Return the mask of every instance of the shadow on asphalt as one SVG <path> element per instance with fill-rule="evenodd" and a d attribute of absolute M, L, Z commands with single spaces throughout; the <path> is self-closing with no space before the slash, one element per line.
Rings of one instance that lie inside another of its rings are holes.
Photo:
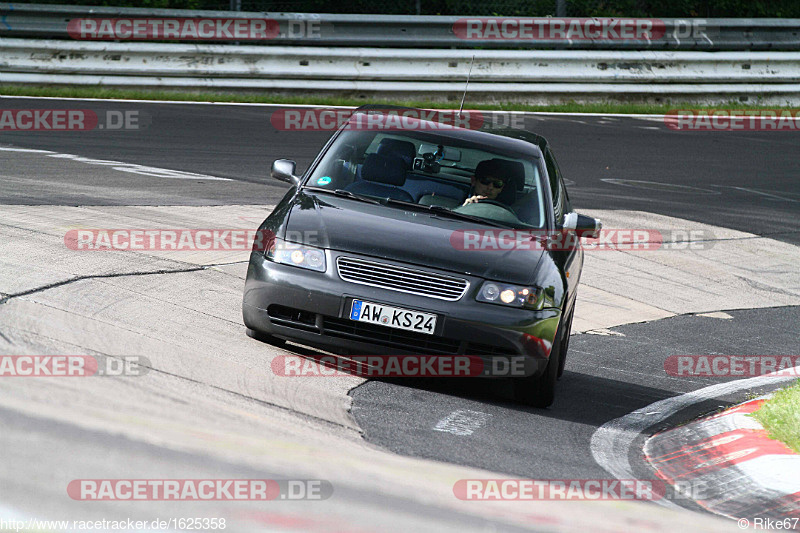
<path fill-rule="evenodd" d="M 481 403 L 508 410 L 598 427 L 611 420 L 625 415 L 656 402 L 680 394 L 673 391 L 567 370 L 557 384 L 555 404 L 545 409 L 523 405 L 513 401 L 511 381 L 505 378 L 372 378 L 350 392 L 351 397 L 363 392 L 368 393 L 375 387 L 387 385 Z M 651 429 L 651 433 L 690 421 L 700 416 L 731 406 L 736 402 L 714 399 L 693 404 Z M 287 342 L 282 351 L 290 355 L 298 355 L 326 366 L 322 358 L 334 354 Z M 430 399 L 419 398 L 419 406 L 407 405 L 408 410 L 413 412 L 429 403 Z"/>
<path fill-rule="evenodd" d="M 559 381 L 556 390 L 556 399 L 551 407 L 544 409 L 522 405 L 512 401 L 510 381 L 504 379 L 414 378 L 396 378 L 375 380 L 376 382 L 459 398 L 471 402 L 478 402 L 518 412 L 527 412 L 536 416 L 558 419 L 598 427 L 611 420 L 625 415 L 661 400 L 677 396 L 675 392 L 567 370 Z M 652 429 L 653 432 L 689 421 L 699 416 L 733 405 L 735 403 L 715 399 L 694 404 Z M 359 387 L 364 388 L 369 382 Z M 409 410 L 415 409 L 409 405 Z"/>

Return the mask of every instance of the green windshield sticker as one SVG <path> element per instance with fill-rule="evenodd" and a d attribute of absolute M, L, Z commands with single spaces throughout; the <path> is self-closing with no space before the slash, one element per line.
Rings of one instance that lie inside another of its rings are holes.
<path fill-rule="evenodd" d="M 332 181 L 330 176 L 323 176 L 318 179 L 317 182 L 318 185 L 326 185 L 328 184 Z"/>

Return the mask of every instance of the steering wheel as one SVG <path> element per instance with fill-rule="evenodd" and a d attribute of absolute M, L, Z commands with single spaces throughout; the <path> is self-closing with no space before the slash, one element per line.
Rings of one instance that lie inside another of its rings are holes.
<path fill-rule="evenodd" d="M 491 199 L 486 198 L 482 199 L 478 199 L 475 203 L 482 203 L 497 206 L 514 213 L 513 209 L 509 206 L 502 202 Z"/>

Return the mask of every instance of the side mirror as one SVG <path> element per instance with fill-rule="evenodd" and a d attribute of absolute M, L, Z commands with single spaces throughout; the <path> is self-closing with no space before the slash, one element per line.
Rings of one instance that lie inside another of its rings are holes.
<path fill-rule="evenodd" d="M 600 220 L 573 212 L 572 212 L 565 215 L 563 227 L 564 230 L 575 232 L 578 237 L 598 238 L 601 230 L 602 230 L 602 223 Z"/>
<path fill-rule="evenodd" d="M 296 186 L 300 183 L 300 177 L 295 175 L 296 169 L 296 162 L 292 160 L 282 159 L 278 159 L 273 162 L 271 169 L 271 177 L 280 181 L 286 182 Z"/>

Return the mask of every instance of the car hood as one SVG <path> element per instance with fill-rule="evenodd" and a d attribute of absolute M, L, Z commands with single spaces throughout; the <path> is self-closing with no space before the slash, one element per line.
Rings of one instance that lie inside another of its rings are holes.
<path fill-rule="evenodd" d="M 532 284 L 543 251 L 532 245 L 526 249 L 502 250 L 495 246 L 491 249 L 465 250 L 459 231 L 502 231 L 502 229 L 461 220 L 445 218 L 431 213 L 404 209 L 398 206 L 375 205 L 347 198 L 324 194 L 317 195 L 299 191 L 292 201 L 284 236 L 287 240 L 335 250 L 380 258 L 516 284 Z"/>

